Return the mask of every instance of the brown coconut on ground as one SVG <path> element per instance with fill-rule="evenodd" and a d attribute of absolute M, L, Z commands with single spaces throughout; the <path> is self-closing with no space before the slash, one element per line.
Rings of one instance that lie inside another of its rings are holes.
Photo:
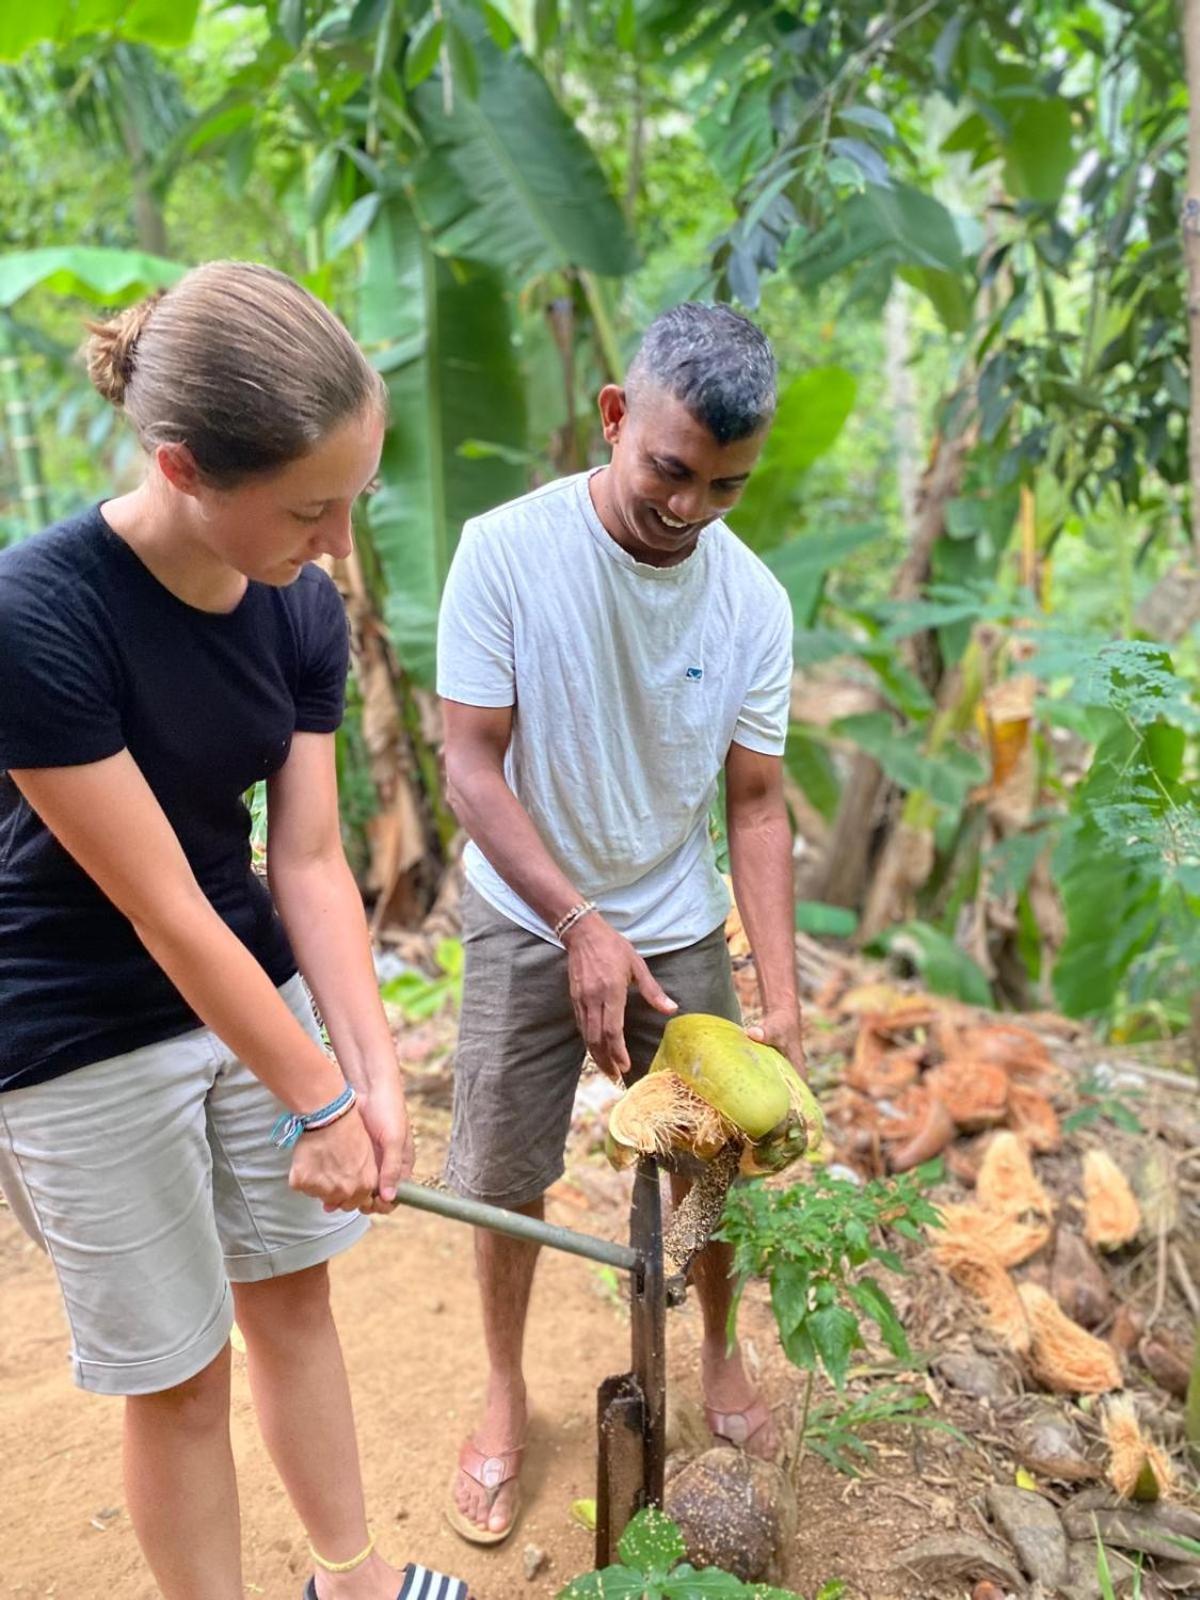
<path fill-rule="evenodd" d="M 684 1538 L 689 1560 L 697 1567 L 716 1566 L 746 1582 L 780 1582 L 785 1576 L 786 1555 L 795 1535 L 797 1512 L 795 1494 L 785 1473 L 776 1465 L 727 1446 L 718 1446 L 704 1452 L 679 1470 L 666 1485 L 664 1507 Z"/>

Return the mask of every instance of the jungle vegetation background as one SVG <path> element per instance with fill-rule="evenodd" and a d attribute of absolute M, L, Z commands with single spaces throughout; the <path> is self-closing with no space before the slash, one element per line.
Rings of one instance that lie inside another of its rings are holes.
<path fill-rule="evenodd" d="M 757 317 L 776 343 L 784 379 L 778 424 L 732 524 L 788 587 L 795 607 L 797 671 L 787 765 L 803 932 L 894 954 L 934 989 L 1004 1006 L 1059 1008 L 1132 1041 L 1190 1029 L 1200 887 L 1195 677 L 1200 600 L 1200 409 L 1189 419 L 1200 305 L 1200 129 L 1189 126 L 1186 68 L 1200 74 L 1200 0 L 919 0 L 434 0 L 282 0 L 232 5 L 192 0 L 6 0 L 0 7 L 0 368 L 7 411 L 0 460 L 0 543 L 132 483 L 139 463 L 130 433 L 89 388 L 76 355 L 83 316 L 131 301 L 205 258 L 253 257 L 296 274 L 343 315 L 387 379 L 393 408 L 379 492 L 363 507 L 357 555 L 338 572 L 358 647 L 351 714 L 338 743 L 348 845 L 380 930 L 418 926 L 436 902 L 456 846 L 439 785 L 432 666 L 437 601 L 464 517 L 603 457 L 593 395 L 621 369 L 649 317 L 686 296 L 727 298 Z"/>

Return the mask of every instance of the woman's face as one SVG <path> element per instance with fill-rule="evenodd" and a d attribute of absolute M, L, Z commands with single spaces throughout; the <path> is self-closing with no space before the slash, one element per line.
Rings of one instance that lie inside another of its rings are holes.
<path fill-rule="evenodd" d="M 352 549 L 352 507 L 377 475 L 385 428 L 384 419 L 373 405 L 334 429 L 308 454 L 271 473 L 252 477 L 228 490 L 200 484 L 192 491 L 196 509 L 193 532 L 211 554 L 252 580 L 276 586 L 289 585 L 305 563 L 323 556 L 346 557 Z"/>

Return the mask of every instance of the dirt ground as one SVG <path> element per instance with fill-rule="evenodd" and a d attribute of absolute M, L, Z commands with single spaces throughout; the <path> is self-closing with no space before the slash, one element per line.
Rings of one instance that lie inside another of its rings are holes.
<path fill-rule="evenodd" d="M 468 1231 L 434 1217 L 408 1212 L 384 1220 L 333 1268 L 336 1313 L 352 1378 L 371 1516 L 390 1560 L 418 1559 L 468 1576 L 478 1600 L 554 1597 L 571 1576 L 591 1568 L 592 1535 L 571 1517 L 572 1501 L 594 1495 L 594 1396 L 601 1378 L 628 1365 L 628 1318 L 617 1283 L 586 1262 L 554 1254 L 542 1259 L 529 1329 L 527 1369 L 534 1409 L 524 1482 L 525 1510 L 515 1536 L 496 1551 L 467 1547 L 444 1525 L 441 1509 L 460 1437 L 470 1426 L 482 1393 L 482 1348 Z M 78 1392 L 69 1376 L 64 1325 L 49 1264 L 0 1209 L 0 1500 L 0 1589 L 9 1600 L 154 1600 L 123 1504 L 119 1457 L 120 1403 Z M 801 1518 L 789 1582 L 808 1595 L 832 1577 L 847 1580 L 847 1594 L 867 1600 L 909 1600 L 919 1592 L 887 1572 L 895 1551 L 955 1517 L 954 1479 L 941 1463 L 926 1463 L 932 1479 L 917 1496 L 908 1451 L 883 1447 L 871 1482 L 851 1482 L 812 1457 L 805 1463 Z M 240 1476 L 247 1594 L 267 1600 L 296 1600 L 310 1570 L 303 1536 L 257 1436 L 242 1357 L 235 1354 L 234 1441 Z M 552 1201 L 551 1219 L 618 1237 L 622 1221 L 620 1180 L 589 1157 L 574 1165 Z M 798 1391 L 797 1376 L 780 1356 L 766 1306 L 750 1304 L 744 1319 L 750 1359 L 759 1361 L 768 1395 L 785 1416 Z M 691 1303 L 668 1321 L 670 1375 L 673 1389 L 698 1401 L 698 1314 Z M 436 1171 L 446 1114 L 417 1104 L 422 1134 L 418 1174 Z M 524 1577 L 525 1550 L 533 1544 L 550 1558 L 534 1581 Z"/>
<path fill-rule="evenodd" d="M 371 1518 L 391 1560 L 417 1559 L 467 1576 L 477 1600 L 549 1600 L 592 1563 L 593 1536 L 571 1515 L 573 1502 L 595 1496 L 595 1392 L 602 1378 L 629 1366 L 629 1318 L 618 1276 L 575 1258 L 546 1254 L 539 1271 L 527 1341 L 527 1373 L 533 1407 L 521 1524 L 507 1544 L 491 1551 L 465 1545 L 444 1524 L 442 1511 L 459 1443 L 473 1425 L 482 1397 L 484 1364 L 469 1231 L 438 1218 L 407 1211 L 377 1222 L 361 1245 L 333 1264 L 335 1307 L 352 1379 Z M 998 1547 L 988 1490 L 1031 1481 L 1016 1439 L 1021 1423 L 1050 1406 L 1086 1435 L 1085 1475 L 1100 1476 L 1096 1407 L 1046 1395 L 981 1321 L 980 1311 L 918 1247 L 906 1278 L 883 1274 L 918 1359 L 902 1373 L 873 1340 L 851 1371 L 850 1393 L 867 1400 L 897 1381 L 928 1397 L 933 1417 L 958 1431 L 873 1426 L 860 1478 L 844 1477 L 809 1450 L 798 1472 L 799 1517 L 785 1582 L 811 1600 L 826 1583 L 840 1579 L 844 1600 L 968 1600 L 979 1576 L 977 1551 Z M 122 1501 L 119 1402 L 80 1394 L 69 1377 L 66 1336 L 51 1268 L 0 1207 L 0 1594 L 7 1600 L 154 1600 Z M 1141 1315 L 1183 1340 L 1200 1276 L 1200 1176 L 1191 1176 L 1200 1148 L 1200 1126 L 1191 1079 L 1130 1090 L 1118 1074 L 1097 1089 L 1083 1046 L 1054 1046 L 1063 1077 L 1055 1096 L 1061 1111 L 1088 1105 L 1105 1116 L 1072 1135 L 1060 1153 L 1038 1157 L 1040 1173 L 1055 1195 L 1061 1230 L 1078 1230 L 1081 1151 L 1101 1145 L 1137 1176 L 1151 1157 L 1168 1163 L 1178 1207 L 1105 1262 L 1113 1313 Z M 247 1595 L 296 1600 L 310 1571 L 305 1541 L 256 1433 L 242 1355 L 235 1355 L 234 1439 L 240 1474 Z M 602 1156 L 606 1090 L 588 1078 L 578 1101 L 565 1178 L 550 1192 L 550 1220 L 612 1238 L 626 1236 L 629 1177 L 612 1172 Z M 449 1123 L 451 1021 L 400 1030 L 418 1141 L 418 1178 L 438 1173 Z M 740 1321 L 744 1348 L 787 1438 L 801 1412 L 802 1376 L 785 1361 L 762 1285 L 750 1285 Z M 872 1064 L 861 1048 L 881 1022 L 811 1006 L 814 1079 L 832 1111 L 848 1080 Z M 691 1298 L 668 1318 L 669 1387 L 674 1400 L 699 1401 L 699 1312 Z M 1181 1411 L 1127 1354 L 1127 1380 L 1152 1424 L 1180 1458 Z M 908 1547 L 934 1539 L 976 1547 L 965 1572 L 916 1575 L 896 1560 Z M 938 1204 L 968 1195 L 986 1135 L 959 1138 L 946 1156 L 953 1175 L 932 1194 Z M 977 1400 L 941 1370 L 948 1356 L 981 1358 L 995 1393 Z M 1066 1510 L 1079 1486 L 1037 1463 L 1039 1502 Z M 838 1128 L 847 1159 L 878 1160 L 877 1142 L 856 1150 L 854 1117 Z M 1131 1133 L 1113 1121 L 1119 1096 L 1142 1120 Z M 1200 1595 L 1190 1567 L 1170 1592 Z M 1091 1581 L 1069 1587 L 1073 1600 L 1099 1600 Z M 1050 1592 L 1019 1579 L 1010 1588 L 1023 1596 Z M 1036 1260 L 1020 1270 L 1046 1282 L 1047 1264 Z M 530 1547 L 543 1556 L 535 1577 L 525 1576 Z M 855 1090 L 859 1120 L 870 1111 L 866 1096 Z M 1200 1496 L 1185 1482 L 1184 1497 L 1200 1510 Z M 913 1055 L 901 1030 L 896 1051 Z M 1183 1529 L 1200 1538 L 1200 1516 Z M 819 1381 L 814 1405 L 831 1398 Z"/>

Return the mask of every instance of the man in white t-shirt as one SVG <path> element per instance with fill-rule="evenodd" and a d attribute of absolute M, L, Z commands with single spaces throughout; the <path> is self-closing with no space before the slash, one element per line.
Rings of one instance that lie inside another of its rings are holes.
<path fill-rule="evenodd" d="M 781 782 L 792 664 L 792 618 L 785 590 L 720 519 L 736 502 L 765 441 L 775 407 L 775 362 L 763 333 L 726 307 L 685 304 L 666 312 L 650 326 L 623 388 L 608 384 L 598 398 L 611 464 L 555 482 L 467 523 L 447 583 L 439 626 L 438 685 L 444 704 L 448 796 L 466 831 L 465 976 L 447 1181 L 477 1199 L 541 1216 L 544 1191 L 560 1176 L 575 1087 L 586 1051 L 614 1079 L 644 1073 L 670 1014 L 701 1010 L 740 1019 L 723 932 L 729 901 L 710 840 L 709 817 L 722 772 L 734 888 L 756 959 L 764 1015 L 750 1034 L 773 1044 L 804 1070 L 794 962 L 791 838 Z M 480 1230 L 476 1250 L 490 1368 L 484 1417 L 461 1451 L 447 1515 L 464 1538 L 497 1543 L 514 1525 L 527 1413 L 521 1355 L 537 1248 Z M 711 1428 L 758 1454 L 776 1446 L 770 1413 L 725 1337 L 731 1293 L 728 1247 L 710 1244 L 693 1269 L 705 1327 L 701 1372 Z"/>

